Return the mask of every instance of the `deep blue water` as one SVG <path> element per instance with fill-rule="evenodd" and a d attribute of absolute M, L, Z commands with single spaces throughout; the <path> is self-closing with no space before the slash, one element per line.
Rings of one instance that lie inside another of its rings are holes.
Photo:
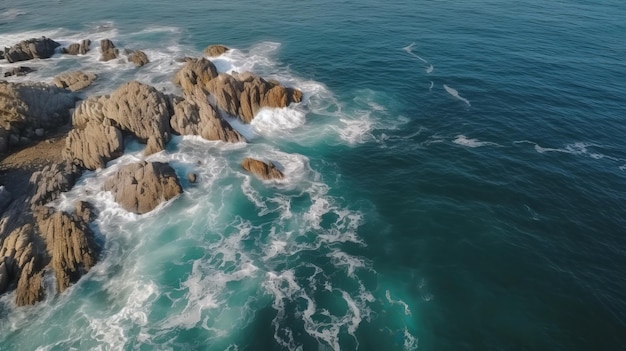
<path fill-rule="evenodd" d="M 126 80 L 138 79 L 169 92 L 177 92 L 169 80 L 177 68 L 176 57 L 200 54 L 204 46 L 219 42 L 237 50 L 217 61 L 224 69 L 251 70 L 304 90 L 304 104 L 258 118 L 249 145 L 233 147 L 178 137 L 157 159 L 170 161 L 182 177 L 190 170 L 200 173 L 201 185 L 184 184 L 186 194 L 150 216 L 129 216 L 103 196 L 91 198 L 102 211 L 98 226 L 106 247 L 100 264 L 67 293 L 33 308 L 14 308 L 9 295 L 1 298 L 0 349 L 73 349 L 348 350 L 616 350 L 626 348 L 626 152 L 624 148 L 626 100 L 626 4 L 618 1 L 346 1 L 189 1 L 181 4 L 163 1 L 48 2 L 0 3 L 0 44 L 7 46 L 32 36 L 46 35 L 63 42 L 111 37 L 118 46 L 144 49 L 154 62 L 139 70 L 122 63 L 105 64 L 97 62 L 97 44 L 87 57 L 51 59 L 33 64 L 39 71 L 18 80 L 47 80 L 66 69 L 96 70 L 102 80 L 86 94 L 107 93 Z M 249 154 L 276 161 L 286 170 L 287 183 L 263 183 L 239 171 L 238 162 Z M 87 175 L 67 202 L 96 189 L 107 172 Z M 112 167 L 140 158 L 141 147 L 130 141 L 127 155 Z"/>

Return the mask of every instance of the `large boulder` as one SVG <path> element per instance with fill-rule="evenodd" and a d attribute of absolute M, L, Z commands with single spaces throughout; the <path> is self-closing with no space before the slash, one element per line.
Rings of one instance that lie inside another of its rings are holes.
<path fill-rule="evenodd" d="M 0 151 L 6 151 L 11 139 L 16 140 L 20 143 L 33 137 L 36 129 L 43 129 L 47 131 L 53 131 L 69 122 L 70 110 L 78 99 L 78 96 L 68 90 L 45 84 L 15 83 L 0 81 Z"/>
<path fill-rule="evenodd" d="M 82 55 L 86 54 L 89 50 L 89 46 L 92 42 L 88 39 L 84 39 L 86 40 L 83 40 L 79 43 L 75 43 L 71 44 L 66 48 L 62 48 L 61 51 L 62 53 L 72 55 Z"/>
<path fill-rule="evenodd" d="M 163 150 L 170 137 L 171 132 L 169 122 L 170 112 L 167 97 L 153 87 L 136 81 L 132 81 L 122 85 L 109 96 L 92 97 L 82 102 L 75 110 L 72 120 L 75 127 L 85 126 L 90 121 L 114 126 L 122 131 L 130 133 L 147 145 L 144 152 L 148 155 Z"/>
<path fill-rule="evenodd" d="M 141 67 L 150 62 L 147 56 L 143 51 L 137 50 L 129 54 L 128 59 L 129 61 L 134 63 L 137 67 Z"/>
<path fill-rule="evenodd" d="M 41 59 L 45 59 L 51 57 L 55 52 L 55 50 L 60 44 L 48 38 L 43 37 L 39 38 L 34 38 L 22 41 L 10 48 L 5 48 L 4 57 L 10 62 L 24 61 L 38 58 Z"/>
<path fill-rule="evenodd" d="M 64 73 L 54 78 L 52 82 L 56 87 L 68 89 L 73 92 L 81 90 L 87 87 L 93 83 L 97 79 L 97 75 L 93 73 L 89 72 L 75 71 Z"/>
<path fill-rule="evenodd" d="M 101 54 L 100 61 L 108 61 L 117 58 L 119 54 L 119 51 L 115 46 L 111 40 L 107 39 L 102 39 L 100 43 L 101 45 Z"/>
<path fill-rule="evenodd" d="M 209 60 L 203 58 L 201 59 L 188 59 L 181 69 L 175 74 L 174 81 L 175 84 L 180 85 L 185 92 L 193 92 L 196 86 L 204 87 L 209 81 L 218 76 L 217 67 Z"/>
<path fill-rule="evenodd" d="M 34 172 L 30 179 L 32 197 L 30 201 L 33 209 L 56 199 L 63 192 L 69 191 L 74 185 L 83 172 L 74 165 L 68 162 L 64 162 L 59 164 L 54 164 L 46 166 L 40 171 Z"/>
<path fill-rule="evenodd" d="M 256 176 L 262 179 L 266 180 L 279 179 L 283 179 L 284 177 L 283 173 L 272 163 L 266 163 L 262 161 L 252 158 L 245 158 L 241 164 L 242 168 L 252 173 Z"/>
<path fill-rule="evenodd" d="M 76 128 L 70 131 L 67 136 L 63 153 L 65 159 L 83 168 L 94 170 L 105 167 L 107 162 L 122 155 L 124 150 L 123 143 L 123 137 L 121 131 L 115 127 L 94 122 L 90 122 L 81 128 Z"/>
<path fill-rule="evenodd" d="M 225 46 L 221 45 L 210 45 L 204 49 L 204 55 L 210 57 L 215 57 L 219 56 L 223 54 L 229 50 L 230 49 Z"/>
<path fill-rule="evenodd" d="M 173 132 L 182 135 L 197 135 L 208 140 L 219 140 L 227 142 L 241 142 L 246 141 L 244 137 L 230 126 L 221 116 L 219 111 L 209 103 L 208 96 L 200 87 L 196 87 L 192 94 L 186 94 L 185 99 L 177 98 L 172 98 L 172 104 L 174 112 L 171 118 L 170 122 Z"/>
<path fill-rule="evenodd" d="M 132 164 L 123 167 L 105 181 L 104 185 L 104 189 L 112 192 L 115 201 L 128 211 L 139 214 L 143 214 L 151 211 L 161 203 L 169 200 L 182 193 L 182 188 L 179 180 L 173 168 L 166 163 L 156 162 L 144 162 Z"/>
<path fill-rule="evenodd" d="M 55 272 L 57 287 L 57 292 L 61 293 L 93 267 L 97 261 L 98 255 L 98 247 L 94 239 L 94 234 L 82 216 L 76 212 L 72 215 L 64 212 L 56 212 L 48 208 L 42 208 L 37 211 L 36 218 L 38 227 L 45 239 L 47 250 L 50 257 L 50 265 Z"/>

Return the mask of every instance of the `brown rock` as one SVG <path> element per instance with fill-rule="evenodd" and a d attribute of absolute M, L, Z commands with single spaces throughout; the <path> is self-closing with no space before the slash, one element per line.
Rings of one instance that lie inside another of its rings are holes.
<path fill-rule="evenodd" d="M 93 97 L 82 102 L 76 109 L 72 118 L 75 127 L 83 127 L 90 121 L 95 123 L 114 126 L 124 132 L 130 133 L 147 145 L 144 152 L 148 155 L 163 150 L 170 137 L 170 126 L 169 119 L 170 115 L 169 106 L 165 95 L 152 87 L 135 81 L 131 81 L 122 85 L 109 96 Z"/>
<path fill-rule="evenodd" d="M 143 51 L 138 50 L 131 53 L 128 57 L 129 61 L 133 62 L 137 67 L 141 67 L 150 62 L 147 56 Z"/>
<path fill-rule="evenodd" d="M 57 292 L 61 293 L 67 289 L 71 284 L 75 282 L 92 267 L 97 263 L 98 250 L 93 233 L 85 221 L 80 217 L 76 215 L 72 216 L 63 212 L 55 212 L 51 213 L 46 209 L 41 209 L 37 211 L 36 218 L 39 229 L 45 238 L 48 253 L 51 258 L 50 265 L 55 272 L 57 287 Z"/>
<path fill-rule="evenodd" d="M 142 162 L 125 166 L 121 168 L 113 175 L 105 181 L 104 189 L 112 192 L 116 202 L 128 211 L 140 214 L 143 214 L 151 211 L 161 203 L 169 200 L 182 193 L 182 188 L 173 168 L 166 163 L 154 162 Z"/>
<path fill-rule="evenodd" d="M 67 160 L 83 168 L 93 170 L 105 167 L 107 162 L 120 156 L 123 154 L 123 137 L 120 130 L 112 126 L 107 126 L 94 122 L 88 124 L 83 128 L 78 128 L 70 131 L 66 139 L 65 148 L 63 151 L 63 157 Z"/>
<path fill-rule="evenodd" d="M 184 91 L 189 92 L 193 92 L 195 86 L 205 87 L 209 81 L 218 76 L 217 70 L 211 61 L 204 58 L 200 59 L 189 59 L 186 63 L 176 74 L 174 78 L 174 83 L 181 86 Z"/>
<path fill-rule="evenodd" d="M 215 57 L 219 56 L 223 54 L 229 50 L 230 49 L 222 45 L 213 45 L 206 47 L 204 50 L 204 55 L 210 57 Z"/>
<path fill-rule="evenodd" d="M 100 45 L 101 43 L 101 56 L 100 61 L 108 61 L 117 58 L 119 54 L 119 50 L 115 48 L 115 46 L 111 40 L 107 39 L 102 39 Z"/>
<path fill-rule="evenodd" d="M 15 83 L 0 81 L 0 150 L 6 150 L 12 134 L 19 143 L 20 136 L 31 137 L 35 130 L 41 128 L 50 131 L 55 131 L 61 126 L 66 125 L 69 120 L 70 109 L 73 108 L 78 96 L 67 90 L 45 84 Z"/>
<path fill-rule="evenodd" d="M 96 74 L 88 72 L 87 73 L 80 71 L 73 71 L 64 73 L 54 78 L 55 79 L 51 82 L 55 85 L 60 88 L 65 88 L 70 90 L 74 92 L 85 88 L 90 85 L 97 78 Z"/>
<path fill-rule="evenodd" d="M 189 183 L 196 183 L 197 179 L 197 174 L 192 172 L 188 173 L 188 179 Z"/>
<path fill-rule="evenodd" d="M 172 104 L 174 111 L 170 121 L 172 130 L 178 134 L 183 135 L 198 135 L 208 140 L 219 140 L 227 142 L 240 142 L 245 141 L 244 137 L 230 126 L 221 116 L 218 110 L 208 102 L 208 96 L 201 88 L 196 87 L 193 94 L 186 94 L 186 99 L 173 99 Z"/>
<path fill-rule="evenodd" d="M 89 46 L 92 42 L 88 39 L 84 39 L 86 40 L 83 40 L 79 43 L 74 43 L 70 45 L 66 48 L 63 48 L 61 51 L 62 53 L 72 55 L 82 55 L 86 54 L 89 50 Z"/>
<path fill-rule="evenodd" d="M 6 290 L 8 286 L 9 280 L 8 272 L 6 268 L 6 265 L 4 261 L 4 257 L 0 257 L 0 294 L 4 293 Z"/>
<path fill-rule="evenodd" d="M 284 177 L 283 173 L 272 163 L 266 163 L 256 159 L 250 158 L 245 158 L 242 162 L 242 167 L 246 170 L 252 173 L 258 177 L 265 180 L 278 179 L 283 179 Z"/>
<path fill-rule="evenodd" d="M 32 195 L 30 202 L 33 209 L 54 200 L 59 196 L 61 192 L 65 192 L 71 189 L 82 173 L 76 166 L 68 162 L 58 164 L 54 164 L 46 166 L 40 171 L 34 172 L 30 178 L 31 190 L 30 192 Z"/>
<path fill-rule="evenodd" d="M 56 47 L 60 46 L 60 44 L 48 38 L 43 37 L 39 38 L 35 38 L 23 41 L 10 48 L 5 48 L 4 56 L 7 61 L 12 62 L 24 61 L 38 58 L 41 59 L 45 59 L 51 57 L 55 52 Z"/>

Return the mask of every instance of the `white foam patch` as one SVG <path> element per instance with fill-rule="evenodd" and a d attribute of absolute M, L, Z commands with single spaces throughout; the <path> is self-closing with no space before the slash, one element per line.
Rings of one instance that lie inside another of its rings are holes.
<path fill-rule="evenodd" d="M 290 130 L 303 126 L 306 120 L 304 111 L 289 107 L 283 108 L 263 108 L 255 116 L 251 124 L 256 132 L 265 136 L 272 136 L 278 134 L 284 134 L 289 133 Z"/>
<path fill-rule="evenodd" d="M 457 90 L 448 86 L 444 84 L 443 86 L 446 91 L 447 92 L 452 96 L 459 100 L 464 102 L 468 107 L 471 106 L 470 101 L 466 99 L 461 96 Z"/>
<path fill-rule="evenodd" d="M 416 43 L 414 42 L 409 45 L 403 48 L 402 49 L 409 54 L 414 57 L 418 59 L 424 63 L 428 63 L 428 61 L 426 60 L 414 53 L 413 48 L 414 47 Z"/>
<path fill-rule="evenodd" d="M 431 63 L 426 69 L 426 73 L 429 74 L 430 74 L 434 71 L 434 67 Z"/>
<path fill-rule="evenodd" d="M 459 145 L 468 147 L 473 148 L 485 146 L 500 146 L 499 144 L 491 142 L 481 141 L 477 139 L 473 138 L 468 138 L 464 135 L 457 135 L 453 142 L 454 143 Z"/>
<path fill-rule="evenodd" d="M 19 9 L 11 8 L 13 9 L 7 9 L 0 12 L 0 24 L 5 23 L 11 22 L 17 18 L 17 17 L 22 16 L 27 14 L 27 12 Z"/>
<path fill-rule="evenodd" d="M 541 154 L 550 153 L 561 153 L 579 156 L 586 156 L 596 160 L 606 160 L 616 162 L 622 162 L 626 160 L 624 159 L 608 155 L 594 150 L 592 151 L 588 148 L 600 149 L 604 147 L 601 145 L 589 142 L 576 142 L 567 144 L 561 148 L 544 147 L 535 142 L 527 140 L 522 140 L 520 141 L 514 141 L 513 144 L 529 144 L 533 145 L 535 151 Z"/>

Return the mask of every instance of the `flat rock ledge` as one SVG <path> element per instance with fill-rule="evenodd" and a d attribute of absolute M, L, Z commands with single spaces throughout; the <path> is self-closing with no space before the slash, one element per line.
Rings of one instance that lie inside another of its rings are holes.
<path fill-rule="evenodd" d="M 104 182 L 104 190 L 109 191 L 113 194 L 115 201 L 128 211 L 140 214 L 145 214 L 155 209 L 158 205 L 171 199 L 177 196 L 183 192 L 180 182 L 173 168 L 168 163 L 154 162 L 145 162 L 145 161 L 124 166 Z"/>

